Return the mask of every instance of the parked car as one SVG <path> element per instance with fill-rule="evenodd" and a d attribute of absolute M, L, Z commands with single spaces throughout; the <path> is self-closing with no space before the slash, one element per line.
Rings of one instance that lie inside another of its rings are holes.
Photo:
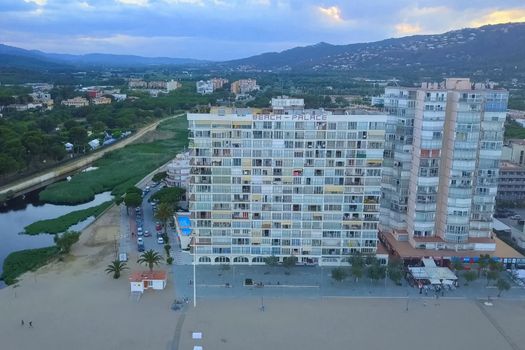
<path fill-rule="evenodd" d="M 138 252 L 144 252 L 145 249 L 144 244 L 138 244 Z"/>
<path fill-rule="evenodd" d="M 163 237 L 158 237 L 157 239 L 157 243 L 160 244 L 164 244 L 164 240 Z"/>
<path fill-rule="evenodd" d="M 160 237 L 162 237 L 162 232 L 161 231 L 157 231 L 156 235 L 157 233 L 157 239 Z"/>
<path fill-rule="evenodd" d="M 142 237 L 138 237 L 137 240 L 137 244 L 140 244 L 138 245 L 142 244 L 143 246 L 144 242 Z"/>
<path fill-rule="evenodd" d="M 162 231 L 162 226 L 158 221 L 156 224 L 156 230 L 158 231 Z"/>
<path fill-rule="evenodd" d="M 520 220 L 521 218 L 521 216 L 519 215 L 515 215 L 511 216 L 511 219 L 516 220 Z"/>
<path fill-rule="evenodd" d="M 151 235 L 151 233 L 147 230 L 145 230 L 144 233 L 144 237 L 150 237 Z"/>
<path fill-rule="evenodd" d="M 138 236 L 142 236 L 143 235 L 143 231 L 142 227 L 138 227 L 137 230 L 137 234 Z"/>

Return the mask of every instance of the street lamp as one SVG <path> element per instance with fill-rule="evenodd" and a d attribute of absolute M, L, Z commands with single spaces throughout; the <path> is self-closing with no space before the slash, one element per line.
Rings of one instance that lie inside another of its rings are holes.
<path fill-rule="evenodd" d="M 197 252 L 196 247 L 195 237 L 194 236 L 193 250 L 194 248 L 193 255 L 193 303 L 194 309 L 196 306 L 196 256 Z"/>

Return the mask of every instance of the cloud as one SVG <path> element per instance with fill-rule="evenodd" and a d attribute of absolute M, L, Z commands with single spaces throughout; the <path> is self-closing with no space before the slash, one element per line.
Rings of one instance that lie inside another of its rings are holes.
<path fill-rule="evenodd" d="M 343 20 L 341 13 L 341 9 L 339 7 L 335 6 L 330 6 L 332 7 L 318 7 L 318 9 L 320 13 L 334 21 L 338 22 L 342 22 Z"/>
<path fill-rule="evenodd" d="M 91 5 L 88 2 L 84 1 L 78 3 L 78 6 L 83 9 L 92 9 L 95 7 Z"/>
<path fill-rule="evenodd" d="M 395 25 L 395 30 L 397 35 L 410 35 L 420 33 L 423 29 L 417 24 L 403 23 L 399 23 Z"/>
<path fill-rule="evenodd" d="M 148 6 L 149 4 L 149 0 L 114 0 L 117 2 L 126 5 L 143 6 Z"/>
<path fill-rule="evenodd" d="M 474 20 L 470 22 L 470 25 L 477 27 L 490 24 L 496 24 L 514 22 L 525 22 L 525 9 L 521 8 L 514 8 L 516 9 L 500 10 L 496 10 L 484 15 L 480 18 Z"/>
<path fill-rule="evenodd" d="M 46 5 L 47 1 L 48 0 L 24 0 L 24 2 L 29 3 L 33 3 L 39 6 L 43 6 Z"/>

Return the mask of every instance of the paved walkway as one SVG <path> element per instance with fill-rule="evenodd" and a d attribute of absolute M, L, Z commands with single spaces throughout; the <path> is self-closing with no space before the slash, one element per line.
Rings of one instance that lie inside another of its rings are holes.
<path fill-rule="evenodd" d="M 409 286 L 403 279 L 402 286 L 397 286 L 389 279 L 374 281 L 364 278 L 357 282 L 350 277 L 342 282 L 337 282 L 332 279 L 331 274 L 332 267 L 310 267 L 298 266 L 288 269 L 281 267 L 257 266 L 230 266 L 226 269 L 220 266 L 214 266 L 196 265 L 196 280 L 197 298 L 234 298 L 267 296 L 272 297 L 304 297 L 308 298 L 329 297 L 366 297 L 375 298 L 382 297 L 411 298 L 421 298 L 432 299 L 436 297 L 434 292 L 419 294 L 419 290 Z M 472 282 L 466 287 L 462 281 L 459 288 L 439 293 L 437 298 L 485 299 L 489 297 L 497 299 L 498 289 L 492 285 L 487 287 L 486 280 L 482 279 Z M 193 265 L 173 265 L 175 298 L 193 297 Z M 517 286 L 513 286 L 510 291 L 502 292 L 502 298 L 525 300 L 525 288 Z M 251 279 L 253 284 L 261 282 L 263 287 L 245 285 L 246 279 Z"/>

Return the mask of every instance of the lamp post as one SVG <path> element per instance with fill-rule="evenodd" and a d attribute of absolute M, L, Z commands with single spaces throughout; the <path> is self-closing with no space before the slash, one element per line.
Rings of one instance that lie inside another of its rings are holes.
<path fill-rule="evenodd" d="M 194 236 L 193 250 L 194 248 L 193 255 L 193 303 L 194 309 L 196 306 L 196 263 L 196 253 L 197 255 L 195 238 Z"/>

